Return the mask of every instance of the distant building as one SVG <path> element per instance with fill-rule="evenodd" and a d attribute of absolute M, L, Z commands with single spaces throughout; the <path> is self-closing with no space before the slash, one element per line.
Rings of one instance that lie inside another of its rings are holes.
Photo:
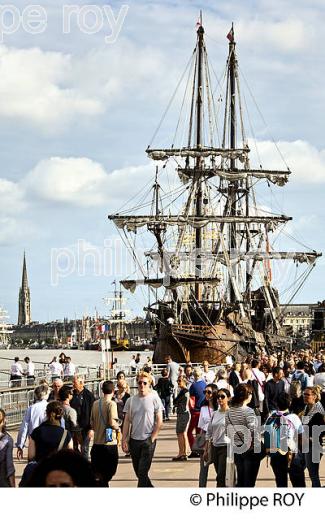
<path fill-rule="evenodd" d="M 30 290 L 28 285 L 28 281 L 26 264 L 25 251 L 24 253 L 23 263 L 22 278 L 22 283 L 19 292 L 19 299 L 18 306 L 19 304 L 18 317 L 18 325 L 29 325 L 31 322 L 30 296 Z"/>
<path fill-rule="evenodd" d="M 284 316 L 283 325 L 287 327 L 292 330 L 292 335 L 306 336 L 310 334 L 312 327 L 312 321 L 313 317 L 311 304 L 292 304 L 285 306 L 281 306 L 281 310 Z"/>
<path fill-rule="evenodd" d="M 321 302 L 320 303 L 319 301 L 317 305 L 314 305 L 312 310 L 313 314 L 312 328 L 314 335 L 323 335 L 325 338 L 325 300 Z"/>

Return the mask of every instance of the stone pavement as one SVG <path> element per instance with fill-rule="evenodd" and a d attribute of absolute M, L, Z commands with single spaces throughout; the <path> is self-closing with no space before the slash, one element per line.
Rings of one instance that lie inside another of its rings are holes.
<path fill-rule="evenodd" d="M 184 462 L 173 462 L 171 459 L 178 453 L 175 429 L 176 418 L 174 417 L 168 422 L 164 423 L 157 442 L 157 446 L 150 472 L 150 477 L 155 487 L 198 487 L 199 459 L 190 459 Z M 133 469 L 131 459 L 125 456 L 121 450 L 117 473 L 114 477 L 111 483 L 111 487 L 136 487 L 137 481 Z M 273 473 L 269 463 L 264 459 L 261 464 L 256 487 L 275 487 L 275 483 Z M 20 480 L 26 461 L 19 462 L 15 459 L 17 485 Z M 208 487 L 215 487 L 215 478 L 214 467 L 210 465 L 209 474 Z M 321 476 L 322 486 L 325 486 L 325 457 L 322 458 L 321 465 Z M 310 481 L 306 470 L 306 482 L 308 487 L 310 487 Z M 15 439 L 18 432 L 10 432 Z M 16 455 L 16 448 L 13 453 Z"/>

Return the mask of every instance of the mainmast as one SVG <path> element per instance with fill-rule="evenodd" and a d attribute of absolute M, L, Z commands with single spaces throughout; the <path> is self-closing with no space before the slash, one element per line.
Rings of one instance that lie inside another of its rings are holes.
<path fill-rule="evenodd" d="M 228 72 L 229 76 L 230 96 L 230 149 L 235 151 L 236 147 L 236 69 L 236 63 L 234 33 L 233 25 L 228 35 L 229 43 Z M 237 200 L 236 200 L 238 188 L 238 181 L 233 181 L 229 183 L 228 190 L 228 196 L 230 212 L 231 216 L 235 217 L 237 213 Z M 237 236 L 236 223 L 232 223 L 229 227 L 229 240 L 230 254 L 237 253 Z M 229 279 L 229 287 L 230 291 L 229 296 L 230 303 L 236 303 L 236 297 L 233 285 Z M 231 157 L 230 162 L 230 168 L 233 173 L 236 169 L 236 158 Z M 236 280 L 237 278 L 236 273 L 234 273 Z"/>
<path fill-rule="evenodd" d="M 203 63 L 204 41 L 204 29 L 202 26 L 202 11 L 200 14 L 200 24 L 197 31 L 198 39 L 197 47 L 198 47 L 197 87 L 196 102 L 196 114 L 197 118 L 196 125 L 196 146 L 199 151 L 202 147 L 203 109 Z M 197 228 L 195 232 L 196 258 L 196 268 L 195 277 L 197 281 L 195 283 L 195 297 L 198 302 L 201 300 L 201 286 L 200 279 L 202 275 L 201 255 L 202 243 L 202 233 L 201 228 Z M 202 157 L 198 156 L 196 159 L 197 185 L 197 192 L 195 214 L 198 218 L 202 216 L 202 200 L 203 196 L 202 191 Z"/>

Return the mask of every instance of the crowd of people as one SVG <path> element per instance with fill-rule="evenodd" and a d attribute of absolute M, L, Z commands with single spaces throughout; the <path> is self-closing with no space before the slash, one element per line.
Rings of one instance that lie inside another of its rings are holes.
<path fill-rule="evenodd" d="M 168 355 L 160 376 L 156 382 L 149 359 L 141 368 L 138 362 L 135 370 L 137 391 L 132 396 L 125 372 L 118 371 L 115 382 L 105 380 L 101 386 L 101 395 L 98 400 L 86 387 L 83 375 L 64 375 L 63 363 L 52 359 L 51 382 L 43 381 L 34 389 L 34 402 L 27 410 L 18 433 L 16 444 L 18 460 L 23 460 L 25 447 L 28 461 L 20 485 L 29 487 L 38 486 L 108 486 L 117 471 L 120 445 L 126 457 L 130 457 L 140 487 L 152 487 L 149 473 L 162 424 L 175 418 L 178 452 L 173 458 L 174 463 L 198 458 L 198 485 L 206 488 L 210 466 L 214 469 L 217 487 L 255 487 L 262 457 L 269 457 L 277 487 L 287 487 L 289 478 L 293 487 L 305 487 L 305 468 L 314 487 L 320 487 L 319 469 L 325 435 L 325 355 L 321 353 L 314 355 L 309 351 L 300 351 L 289 355 L 249 357 L 242 363 L 213 368 L 204 359 L 201 367 L 181 366 Z M 0 486 L 15 486 L 15 470 L 13 460 L 13 441 L 5 426 L 5 412 L 0 409 Z M 65 360 L 64 366 L 72 363 Z"/>
<path fill-rule="evenodd" d="M 189 458 L 200 458 L 198 485 L 204 488 L 207 484 L 209 466 L 214 465 L 217 486 L 255 487 L 262 458 L 269 457 L 277 487 L 288 487 L 288 476 L 293 487 L 305 487 L 305 469 L 306 467 L 313 487 L 320 487 L 319 468 L 325 437 L 325 354 L 319 353 L 315 356 L 307 350 L 288 355 L 249 357 L 243 362 L 220 368 L 215 372 L 210 369 L 207 361 L 202 362 L 203 369 L 179 366 L 177 383 L 179 391 L 174 401 L 177 412 L 176 430 L 180 452 L 172 460 L 185 461 Z"/>

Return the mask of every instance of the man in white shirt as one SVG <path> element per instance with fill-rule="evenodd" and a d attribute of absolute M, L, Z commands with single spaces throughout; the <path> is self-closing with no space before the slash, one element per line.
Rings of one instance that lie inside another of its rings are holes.
<path fill-rule="evenodd" d="M 260 367 L 260 361 L 255 359 L 253 359 L 251 363 L 252 371 L 252 379 L 256 380 L 258 385 L 258 389 L 259 407 L 261 412 L 263 411 L 264 391 L 265 379 L 265 374 L 259 369 Z"/>
<path fill-rule="evenodd" d="M 49 389 L 48 385 L 44 384 L 39 386 L 35 388 L 34 393 L 35 403 L 28 407 L 18 433 L 16 445 L 17 449 L 17 457 L 20 461 L 23 457 L 23 450 L 26 441 L 30 436 L 34 429 L 44 422 L 46 418 L 46 408 L 48 403 L 47 399 L 49 395 Z"/>
<path fill-rule="evenodd" d="M 57 361 L 57 357 L 53 357 L 53 358 L 49 365 L 49 369 L 51 373 L 52 379 L 52 381 L 57 378 L 59 378 L 63 377 L 63 369 L 62 364 Z"/>
<path fill-rule="evenodd" d="M 171 356 L 169 354 L 165 359 L 166 363 L 166 367 L 168 372 L 168 377 L 173 385 L 174 389 L 172 396 L 173 400 L 176 397 L 178 388 L 177 382 L 178 376 L 179 364 L 172 360 Z M 172 404 L 171 402 L 171 406 L 174 408 Z"/>
<path fill-rule="evenodd" d="M 134 470 L 138 478 L 138 487 L 153 487 L 148 474 L 150 469 L 156 445 L 156 441 L 162 424 L 162 417 L 163 405 L 157 393 L 150 390 L 149 382 L 150 384 L 149 376 L 145 373 L 139 373 L 137 380 L 138 388 L 138 394 L 129 398 L 126 402 L 124 409 L 125 416 L 123 425 L 122 448 L 125 453 L 130 452 Z M 128 434 L 130 437 L 128 441 Z"/>
<path fill-rule="evenodd" d="M 209 370 L 209 362 L 206 360 L 203 361 L 203 367 L 202 378 L 206 383 L 207 384 L 212 384 L 215 378 L 215 373 L 211 370 Z"/>
<path fill-rule="evenodd" d="M 35 373 L 35 366 L 33 362 L 31 361 L 29 357 L 25 357 L 24 360 L 24 361 L 26 364 L 27 365 L 25 373 L 27 377 L 27 386 L 31 386 L 34 384 L 35 378 L 34 371 Z"/>
<path fill-rule="evenodd" d="M 14 362 L 11 366 L 10 372 L 10 376 L 11 386 L 14 387 L 21 387 L 22 380 L 22 376 L 24 375 L 23 367 L 19 361 L 19 357 L 14 357 Z"/>
<path fill-rule="evenodd" d="M 66 363 L 64 367 L 64 380 L 67 381 L 72 381 L 74 376 L 76 372 L 76 366 L 71 362 L 71 358 L 69 357 L 66 358 Z"/>
<path fill-rule="evenodd" d="M 135 355 L 132 355 L 132 358 L 130 363 L 131 373 L 133 375 L 137 374 L 136 373 L 137 368 L 137 364 L 135 360 Z"/>

